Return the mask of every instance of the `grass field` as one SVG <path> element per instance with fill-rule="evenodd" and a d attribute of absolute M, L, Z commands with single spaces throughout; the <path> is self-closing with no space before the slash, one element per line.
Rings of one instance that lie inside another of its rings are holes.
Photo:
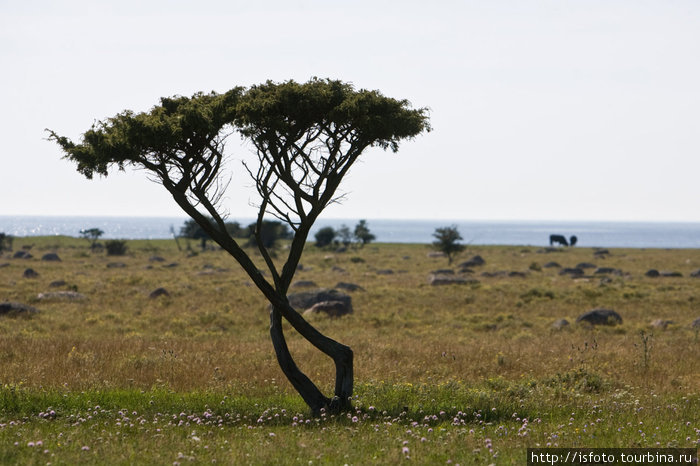
<path fill-rule="evenodd" d="M 352 292 L 354 314 L 340 318 L 313 317 L 314 324 L 323 332 L 352 347 L 355 353 L 355 412 L 314 418 L 279 370 L 269 339 L 267 303 L 234 261 L 221 251 L 206 251 L 190 257 L 171 241 L 128 241 L 128 255 L 117 257 L 91 252 L 84 240 L 65 237 L 33 237 L 14 240 L 14 251 L 30 246 L 31 259 L 16 259 L 8 252 L 0 257 L 0 301 L 32 305 L 41 312 L 28 316 L 0 316 L 0 464 L 367 464 L 371 463 L 460 464 L 524 464 L 527 447 L 700 447 L 700 327 L 690 326 L 700 315 L 700 279 L 689 275 L 700 267 L 700 250 L 612 250 L 601 257 L 585 247 L 546 252 L 536 247 L 470 247 L 455 263 L 480 254 L 487 263 L 473 268 L 478 283 L 432 286 L 427 282 L 431 271 L 448 268 L 446 259 L 429 257 L 426 245 L 377 244 L 339 254 L 308 247 L 296 280 L 310 280 L 327 289 L 342 281 L 361 285 L 365 290 Z M 288 329 L 288 341 L 300 367 L 331 395 L 334 373 L 333 363 Z M 574 323 L 578 315 L 597 307 L 616 310 L 623 318 L 622 325 L 592 327 Z M 593 267 L 581 279 L 559 274 L 562 268 L 584 263 L 621 270 L 621 274 L 594 274 Z M 82 299 L 39 298 L 40 292 L 76 291 Z M 680 276 L 651 278 L 644 275 L 648 269 L 679 272 Z M 48 252 L 58 253 L 60 263 L 39 260 Z M 555 330 L 551 324 L 562 317 L 572 324 Z M 148 297 L 159 286 L 168 290 L 168 296 Z M 654 319 L 673 321 L 664 328 L 650 326 Z M 27 267 L 39 273 L 34 279 L 22 276 Z M 555 261 L 561 268 L 544 266 Z"/>

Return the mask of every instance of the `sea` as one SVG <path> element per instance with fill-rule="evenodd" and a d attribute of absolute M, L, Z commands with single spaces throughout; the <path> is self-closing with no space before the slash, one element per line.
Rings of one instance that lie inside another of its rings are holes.
<path fill-rule="evenodd" d="M 549 234 L 559 234 L 568 238 L 574 234 L 578 239 L 577 246 L 584 247 L 649 248 L 700 248 L 700 223 L 670 222 L 615 222 L 593 221 L 540 221 L 422 220 L 367 219 L 367 225 L 376 238 L 375 242 L 390 243 L 431 243 L 437 227 L 456 226 L 463 239 L 462 243 L 468 245 L 496 245 L 549 246 Z M 39 236 L 62 235 L 78 237 L 81 229 L 98 228 L 104 231 L 103 239 L 158 239 L 173 238 L 173 232 L 178 232 L 185 221 L 185 217 L 30 216 L 0 216 L 0 232 L 14 236 Z M 319 219 L 311 232 L 310 239 L 319 228 L 330 226 L 336 229 L 346 224 L 352 230 L 360 219 Z M 228 219 L 244 226 L 252 223 L 253 219 Z"/>

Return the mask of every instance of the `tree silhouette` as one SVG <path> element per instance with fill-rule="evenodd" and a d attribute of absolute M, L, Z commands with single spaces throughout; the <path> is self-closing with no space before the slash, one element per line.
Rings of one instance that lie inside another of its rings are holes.
<path fill-rule="evenodd" d="M 355 90 L 351 84 L 314 78 L 304 84 L 291 81 L 280 83 L 269 82 L 246 89 L 238 87 L 223 94 L 199 93 L 191 97 L 162 98 L 161 103 L 148 112 L 135 114 L 128 110 L 92 126 L 77 144 L 49 129 L 50 139 L 58 143 L 68 159 L 76 163 L 78 171 L 90 178 L 97 174 L 106 176 L 111 167 L 134 166 L 145 169 L 168 190 L 177 204 L 218 244 L 238 262 L 270 303 L 270 334 L 280 368 L 314 413 L 326 407 L 331 411 L 348 410 L 353 389 L 353 353 L 350 348 L 322 334 L 288 303 L 287 295 L 311 227 L 324 209 L 338 199 L 338 186 L 362 152 L 372 146 L 398 151 L 400 141 L 430 130 L 426 109 L 411 109 L 408 101 L 389 98 L 377 91 Z M 271 281 L 266 278 L 236 240 L 227 231 L 220 203 L 230 178 L 223 176 L 226 138 L 236 131 L 251 143 L 257 156 L 257 164 L 244 165 L 253 180 L 259 197 L 258 213 L 253 233 L 259 251 L 270 273 Z M 334 361 L 336 369 L 334 395 L 327 398 L 297 366 L 288 349 L 282 326 L 283 318 L 308 341 Z M 281 270 L 274 262 L 262 238 L 263 224 L 269 214 L 287 224 L 294 233 Z"/>
<path fill-rule="evenodd" d="M 433 243 L 433 247 L 437 250 L 444 253 L 448 258 L 448 263 L 451 264 L 455 256 L 464 250 L 465 246 L 457 242 L 463 239 L 455 225 L 451 225 L 453 226 L 437 228 L 433 234 L 436 239 Z"/>

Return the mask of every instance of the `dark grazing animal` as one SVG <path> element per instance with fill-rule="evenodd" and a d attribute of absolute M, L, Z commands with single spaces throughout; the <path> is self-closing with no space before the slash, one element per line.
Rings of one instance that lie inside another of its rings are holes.
<path fill-rule="evenodd" d="M 552 234 L 551 236 L 550 234 L 550 246 L 552 246 L 556 243 L 561 244 L 559 245 L 567 246 L 569 245 L 565 236 L 561 235 Z"/>
<path fill-rule="evenodd" d="M 577 237 L 574 235 L 573 234 L 570 238 L 569 243 L 570 241 L 570 246 L 575 246 L 577 242 Z"/>

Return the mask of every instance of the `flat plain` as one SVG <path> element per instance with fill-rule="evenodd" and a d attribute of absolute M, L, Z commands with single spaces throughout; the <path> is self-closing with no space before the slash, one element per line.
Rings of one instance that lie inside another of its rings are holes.
<path fill-rule="evenodd" d="M 335 288 L 339 282 L 358 284 L 363 289 L 351 292 L 354 313 L 339 318 L 309 317 L 322 332 L 352 347 L 355 354 L 354 412 L 313 417 L 280 372 L 268 335 L 268 307 L 263 297 L 230 256 L 217 249 L 191 254 L 179 250 L 173 240 L 129 240 L 125 257 L 92 252 L 84 240 L 67 237 L 30 237 L 14 239 L 14 251 L 0 255 L 0 302 L 21 303 L 39 311 L 0 314 L 0 464 L 401 464 L 524 464 L 527 447 L 700 447 L 700 327 L 691 324 L 700 317 L 700 278 L 690 275 L 700 268 L 700 250 L 610 249 L 605 253 L 589 248 L 471 246 L 450 265 L 425 245 L 372 244 L 340 253 L 308 246 L 295 279 L 314 282 L 319 288 Z M 332 393 L 333 363 L 288 328 L 287 339 L 299 366 L 328 393 Z M 575 323 L 578 316 L 596 307 L 615 310 L 623 322 L 613 326 Z M 428 280 L 438 270 L 442 276 L 465 278 L 465 283 L 434 286 Z M 478 254 L 485 262 L 462 274 L 458 265 Z M 563 269 L 587 264 L 582 275 L 562 274 Z M 27 260 L 12 257 L 22 249 L 33 256 Z M 41 260 L 46 253 L 56 253 L 61 261 Z M 649 269 L 659 270 L 661 277 L 647 277 Z M 149 297 L 159 287 L 168 294 Z M 570 325 L 552 326 L 564 318 Z M 37 276 L 24 277 L 30 267 Z"/>

